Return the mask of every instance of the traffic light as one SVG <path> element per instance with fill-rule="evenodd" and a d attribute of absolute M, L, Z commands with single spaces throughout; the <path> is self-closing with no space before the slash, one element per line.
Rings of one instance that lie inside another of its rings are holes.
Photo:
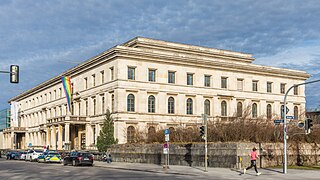
<path fill-rule="evenodd" d="M 313 125 L 313 120 L 309 118 L 305 120 L 305 130 L 306 134 L 309 134 L 311 131 L 311 129 Z"/>
<path fill-rule="evenodd" d="M 11 65 L 10 68 L 10 82 L 13 83 L 18 83 L 19 81 L 19 66 L 17 65 Z"/>
<path fill-rule="evenodd" d="M 200 136 L 203 137 L 204 137 L 205 133 L 205 126 L 201 126 L 200 129 Z"/>

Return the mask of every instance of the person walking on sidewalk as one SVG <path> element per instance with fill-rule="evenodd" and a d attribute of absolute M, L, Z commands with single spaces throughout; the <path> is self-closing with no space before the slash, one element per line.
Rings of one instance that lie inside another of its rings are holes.
<path fill-rule="evenodd" d="M 243 170 L 243 174 L 246 174 L 246 170 L 248 170 L 252 168 L 253 166 L 254 168 L 257 176 L 258 176 L 262 173 L 259 173 L 257 170 L 256 161 L 258 157 L 256 150 L 258 150 L 254 147 L 252 151 L 251 151 L 249 155 L 250 155 L 251 163 L 251 165 Z"/>

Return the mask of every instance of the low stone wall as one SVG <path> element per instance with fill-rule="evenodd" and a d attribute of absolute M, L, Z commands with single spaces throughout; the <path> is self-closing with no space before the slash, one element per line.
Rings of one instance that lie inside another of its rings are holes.
<path fill-rule="evenodd" d="M 248 155 L 253 147 L 257 147 L 260 157 L 256 163 L 259 167 L 282 166 L 283 148 L 283 143 L 263 143 L 259 144 L 253 143 L 240 143 L 230 142 L 228 143 L 208 143 L 208 166 L 211 167 L 238 168 L 242 168 L 250 165 L 250 158 Z M 148 163 L 163 165 L 165 161 L 165 156 L 163 153 L 163 144 L 120 144 L 112 147 L 111 151 L 114 161 L 123 162 Z M 171 165 L 200 166 L 204 166 L 204 156 L 205 152 L 203 143 L 187 143 L 183 144 L 170 144 L 170 152 L 169 156 Z M 320 145 L 316 144 L 288 144 L 288 165 L 320 165 Z"/>

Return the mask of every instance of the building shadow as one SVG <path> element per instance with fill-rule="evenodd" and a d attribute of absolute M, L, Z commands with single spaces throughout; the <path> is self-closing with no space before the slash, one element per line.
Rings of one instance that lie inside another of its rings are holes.
<path fill-rule="evenodd" d="M 190 144 L 186 144 L 185 147 L 187 151 L 185 155 L 184 154 L 184 159 L 191 168 L 192 165 L 192 161 L 193 163 L 192 158 L 192 151 L 191 146 L 192 148 L 192 143 L 188 143 Z"/>

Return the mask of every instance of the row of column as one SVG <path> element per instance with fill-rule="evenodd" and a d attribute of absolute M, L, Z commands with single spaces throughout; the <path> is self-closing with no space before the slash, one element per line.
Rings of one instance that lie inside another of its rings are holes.
<path fill-rule="evenodd" d="M 64 149 L 64 143 L 70 143 L 70 125 L 69 123 L 65 123 L 64 126 L 60 124 L 56 126 L 57 125 L 48 126 L 47 128 L 46 139 L 47 145 L 49 145 L 51 149 Z"/>

